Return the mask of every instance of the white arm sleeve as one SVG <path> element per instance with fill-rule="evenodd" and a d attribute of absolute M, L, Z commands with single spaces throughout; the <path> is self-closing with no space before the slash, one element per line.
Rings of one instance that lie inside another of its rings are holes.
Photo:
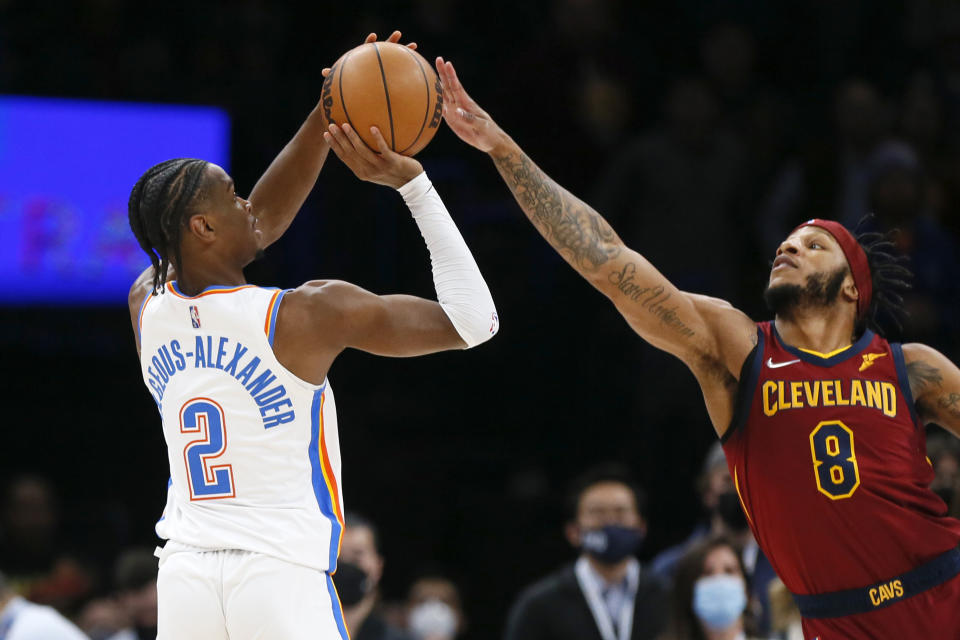
<path fill-rule="evenodd" d="M 499 330 L 499 321 L 491 294 L 470 251 L 431 182 L 424 172 L 398 189 L 409 209 L 425 241 L 430 255 L 434 282 L 438 301 L 459 335 L 470 348 L 489 340 Z"/>

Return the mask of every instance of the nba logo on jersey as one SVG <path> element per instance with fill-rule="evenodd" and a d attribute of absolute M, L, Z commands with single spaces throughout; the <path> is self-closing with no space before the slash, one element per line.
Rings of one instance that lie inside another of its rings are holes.
<path fill-rule="evenodd" d="M 197 306 L 190 306 L 189 309 L 190 317 L 192 324 L 193 328 L 198 329 L 201 327 L 198 310 Z"/>

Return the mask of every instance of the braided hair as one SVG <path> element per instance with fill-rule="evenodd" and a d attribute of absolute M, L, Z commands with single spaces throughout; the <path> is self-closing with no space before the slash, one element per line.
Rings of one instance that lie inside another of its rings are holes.
<path fill-rule="evenodd" d="M 869 231 L 856 234 L 856 239 L 865 252 L 871 273 L 873 292 L 871 301 L 866 313 L 858 322 L 857 333 L 861 334 L 867 328 L 883 336 L 882 325 L 891 324 L 900 332 L 907 313 L 904 307 L 904 293 L 911 288 L 910 280 L 913 274 L 906 265 L 909 258 L 896 252 L 894 240 L 898 230 L 889 232 Z M 864 226 L 862 221 L 858 227 Z"/>
<path fill-rule="evenodd" d="M 204 177 L 208 163 L 204 160 L 188 158 L 176 158 L 154 165 L 141 176 L 132 189 L 128 203 L 128 215 L 130 226 L 139 244 L 149 257 L 154 270 L 153 296 L 165 286 L 170 265 L 182 271 L 181 240 L 182 230 L 204 196 Z"/>

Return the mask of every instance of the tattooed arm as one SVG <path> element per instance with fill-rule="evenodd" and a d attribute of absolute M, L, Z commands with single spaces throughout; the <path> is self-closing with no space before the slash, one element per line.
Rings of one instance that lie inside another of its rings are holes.
<path fill-rule="evenodd" d="M 919 417 L 925 423 L 936 423 L 960 437 L 960 369 L 941 353 L 923 344 L 914 343 L 902 345 L 910 388 Z"/>
<path fill-rule="evenodd" d="M 464 91 L 451 64 L 438 58 L 437 68 L 444 87 L 444 119 L 460 138 L 491 156 L 499 172 L 528 218 L 541 234 L 575 270 L 609 298 L 636 332 L 653 345 L 682 359 L 697 376 L 706 397 L 708 408 L 719 433 L 725 430 L 729 420 L 730 398 L 743 363 L 756 341 L 756 327 L 746 315 L 721 300 L 681 292 L 641 255 L 626 246 L 606 221 L 595 210 L 552 180 L 496 124 Z"/>

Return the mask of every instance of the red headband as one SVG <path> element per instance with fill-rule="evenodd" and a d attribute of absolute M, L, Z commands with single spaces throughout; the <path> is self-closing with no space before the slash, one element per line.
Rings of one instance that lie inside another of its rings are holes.
<path fill-rule="evenodd" d="M 849 265 L 855 285 L 859 293 L 859 298 L 857 304 L 857 318 L 862 318 L 869 308 L 872 295 L 872 277 L 866 254 L 862 247 L 852 234 L 841 224 L 835 221 L 819 219 L 811 219 L 797 227 L 792 233 L 801 228 L 809 226 L 815 226 L 826 230 L 835 238 L 844 254 Z"/>

